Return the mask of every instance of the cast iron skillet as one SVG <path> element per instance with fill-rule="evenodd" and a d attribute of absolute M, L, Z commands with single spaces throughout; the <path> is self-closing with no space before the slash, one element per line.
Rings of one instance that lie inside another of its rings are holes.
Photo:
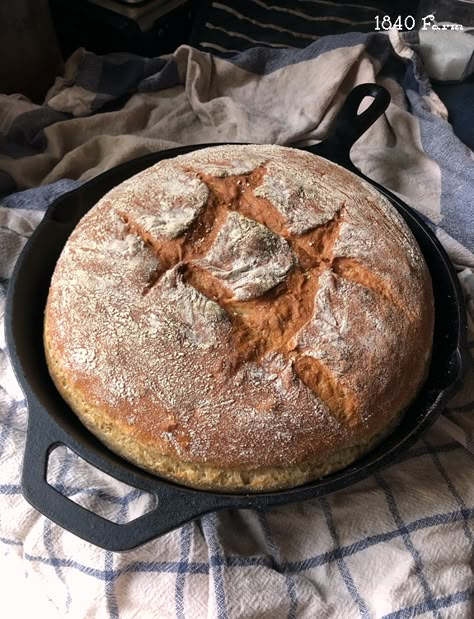
<path fill-rule="evenodd" d="M 431 231 L 416 213 L 388 191 L 366 178 L 388 198 L 404 218 L 414 234 L 428 263 L 434 285 L 436 316 L 433 357 L 427 382 L 400 425 L 381 445 L 344 470 L 294 489 L 256 494 L 235 494 L 200 491 L 177 485 L 142 471 L 108 450 L 83 426 L 58 394 L 48 373 L 42 343 L 43 314 L 50 280 L 58 257 L 69 235 L 80 219 L 105 192 L 132 175 L 161 160 L 208 146 L 200 145 L 178 148 L 146 156 L 114 168 L 58 199 L 52 204 L 18 260 L 9 287 L 6 311 L 6 335 L 14 370 L 27 399 L 29 418 L 22 479 L 22 494 L 31 504 L 50 519 L 89 542 L 110 550 L 126 550 L 137 546 L 211 511 L 233 508 L 261 509 L 314 498 L 342 488 L 367 476 L 380 467 L 394 461 L 434 421 L 461 380 L 465 358 L 466 318 L 462 296 L 456 275 L 447 256 Z M 156 507 L 150 512 L 126 524 L 115 524 L 83 508 L 61 494 L 46 482 L 49 453 L 59 445 L 66 445 L 92 465 L 131 486 L 147 491 L 156 497 Z M 363 84 L 351 92 L 337 117 L 331 134 L 323 143 L 304 149 L 334 161 L 362 176 L 350 161 L 349 153 L 353 144 L 388 107 L 389 93 L 375 84 Z M 364 113 L 358 114 L 360 103 L 366 96 L 374 98 Z"/>

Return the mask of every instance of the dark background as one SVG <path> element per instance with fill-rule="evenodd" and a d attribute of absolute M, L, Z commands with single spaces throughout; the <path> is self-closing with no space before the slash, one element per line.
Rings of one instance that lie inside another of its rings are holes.
<path fill-rule="evenodd" d="M 302 30 L 311 29 L 316 35 L 337 34 L 355 30 L 369 33 L 374 30 L 376 16 L 389 15 L 394 21 L 397 16 L 417 15 L 418 1 L 402 0 L 391 2 L 384 0 L 352 0 L 347 7 L 343 1 L 325 4 L 293 0 L 265 0 L 264 4 L 303 12 L 312 17 L 333 16 L 337 19 L 321 22 L 305 20 L 291 14 L 265 10 L 261 5 L 250 0 L 221 0 L 217 3 L 210 0 L 188 0 L 162 17 L 146 32 L 141 31 L 134 20 L 120 14 L 119 10 L 113 11 L 84 0 L 49 0 L 52 14 L 63 56 L 67 57 L 79 46 L 100 54 L 117 51 L 126 51 L 148 56 L 154 56 L 171 52 L 182 43 L 189 43 L 199 48 L 203 42 L 220 40 L 221 33 L 215 27 L 238 32 L 253 39 L 270 45 L 275 43 L 300 46 L 311 42 L 302 38 L 294 37 L 282 31 L 256 26 L 249 21 L 266 22 L 291 30 L 297 28 Z M 233 49 L 243 50 L 256 44 L 235 36 L 231 41 Z M 371 20 L 369 24 L 348 24 L 336 18 L 349 18 L 355 20 Z M 251 20 L 239 19 L 217 6 L 226 6 Z M 128 5 L 139 8 L 149 6 L 155 0 L 145 0 L 138 4 Z M 118 0 L 114 3 L 119 7 L 127 4 Z M 373 6 L 373 10 L 362 9 Z M 205 24 L 213 25 L 213 30 Z"/>

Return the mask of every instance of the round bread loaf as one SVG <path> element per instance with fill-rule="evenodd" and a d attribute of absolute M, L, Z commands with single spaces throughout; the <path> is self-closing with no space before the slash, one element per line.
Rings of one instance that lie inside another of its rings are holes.
<path fill-rule="evenodd" d="M 226 491 L 258 491 L 292 487 L 341 469 L 372 448 L 394 428 L 426 378 L 432 343 L 434 310 L 430 278 L 424 259 L 408 227 L 389 202 L 366 182 L 337 165 L 309 153 L 285 147 L 233 145 L 203 149 L 156 164 L 111 190 L 84 216 L 66 243 L 53 276 L 45 316 L 45 347 L 50 373 L 59 391 L 87 427 L 111 449 L 144 469 L 189 486 Z"/>

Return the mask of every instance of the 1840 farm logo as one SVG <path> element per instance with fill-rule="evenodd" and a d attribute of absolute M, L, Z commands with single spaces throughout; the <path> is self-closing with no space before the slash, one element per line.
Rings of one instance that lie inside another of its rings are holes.
<path fill-rule="evenodd" d="M 387 15 L 382 17 L 378 16 L 375 17 L 375 31 L 387 31 L 391 29 L 412 31 L 417 26 L 415 16 L 409 15 L 403 18 L 399 15 L 393 22 L 391 17 Z M 418 27 L 422 30 L 426 30 L 430 29 L 435 30 L 463 30 L 463 24 L 447 23 L 436 23 L 435 15 L 431 14 L 421 18 L 421 22 Z"/>

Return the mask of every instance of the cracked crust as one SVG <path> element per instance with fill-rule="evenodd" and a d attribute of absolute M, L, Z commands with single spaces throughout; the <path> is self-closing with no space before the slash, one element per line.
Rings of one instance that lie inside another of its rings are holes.
<path fill-rule="evenodd" d="M 63 250 L 52 280 L 45 316 L 45 347 L 50 372 L 61 394 L 90 430 L 114 450 L 147 470 L 191 486 L 234 491 L 260 491 L 294 486 L 339 469 L 364 454 L 394 427 L 422 384 L 428 368 L 434 319 L 431 284 L 425 262 L 407 226 L 387 201 L 369 185 L 337 165 L 304 152 L 277 146 L 231 146 L 206 149 L 159 163 L 112 190 L 82 219 Z"/>

